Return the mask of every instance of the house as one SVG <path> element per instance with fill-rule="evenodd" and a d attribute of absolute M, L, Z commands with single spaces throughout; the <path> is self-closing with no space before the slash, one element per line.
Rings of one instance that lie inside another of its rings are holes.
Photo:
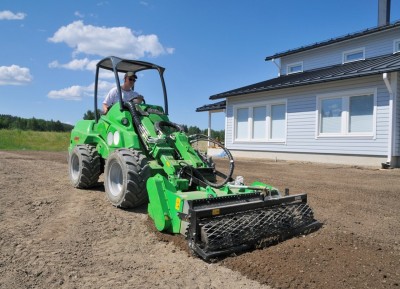
<path fill-rule="evenodd" d="M 377 27 L 279 53 L 266 57 L 266 61 L 272 61 L 279 66 L 279 77 L 209 96 L 211 100 L 220 100 L 216 104 L 201 106 L 197 111 L 225 110 L 225 146 L 236 156 L 337 163 L 345 164 L 400 167 L 400 101 L 396 99 L 400 96 L 400 22 L 389 23 L 390 1 L 379 1 L 379 22 Z"/>

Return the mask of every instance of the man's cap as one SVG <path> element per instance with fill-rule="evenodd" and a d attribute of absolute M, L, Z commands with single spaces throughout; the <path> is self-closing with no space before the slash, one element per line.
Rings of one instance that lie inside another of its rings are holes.
<path fill-rule="evenodd" d="M 136 80 L 137 78 L 137 76 L 133 73 L 135 72 L 127 72 L 126 74 L 125 72 L 124 78 L 128 77 L 132 77 L 133 76 Z"/>

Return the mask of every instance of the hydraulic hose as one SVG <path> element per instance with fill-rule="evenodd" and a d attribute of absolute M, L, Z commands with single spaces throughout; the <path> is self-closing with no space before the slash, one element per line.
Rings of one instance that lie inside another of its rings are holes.
<path fill-rule="evenodd" d="M 127 107 L 130 112 L 132 116 L 133 123 L 136 128 L 139 135 L 141 139 L 143 144 L 146 148 L 148 151 L 148 144 L 147 146 L 148 138 L 149 136 L 147 131 L 143 126 L 140 119 L 140 116 L 139 116 L 134 104 L 131 102 L 126 102 L 125 101 L 124 106 Z"/>
<path fill-rule="evenodd" d="M 154 123 L 155 130 L 159 133 L 163 133 L 162 128 L 165 127 L 170 127 L 175 129 L 181 132 L 185 131 L 184 130 L 183 127 L 175 123 L 168 121 L 158 121 Z"/>
<path fill-rule="evenodd" d="M 190 144 L 192 144 L 196 142 L 203 141 L 211 142 L 217 145 L 221 148 L 223 149 L 229 159 L 229 172 L 225 179 L 222 182 L 218 183 L 213 183 L 204 178 L 199 171 L 195 168 L 190 168 L 193 172 L 194 177 L 198 178 L 201 177 L 201 181 L 202 181 L 209 186 L 215 188 L 220 188 L 226 184 L 227 182 L 231 180 L 234 170 L 234 160 L 232 155 L 228 149 L 221 143 L 220 142 L 205 135 L 199 134 L 194 134 L 196 135 L 192 135 L 188 138 L 192 140 L 190 140 Z"/>

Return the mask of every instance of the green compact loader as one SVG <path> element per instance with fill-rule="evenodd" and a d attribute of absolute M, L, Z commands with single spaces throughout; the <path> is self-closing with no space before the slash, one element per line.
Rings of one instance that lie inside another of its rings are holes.
<path fill-rule="evenodd" d="M 188 242 L 189 249 L 195 254 L 206 260 L 223 255 L 246 250 L 272 242 L 276 242 L 295 235 L 309 232 L 320 226 L 314 218 L 312 209 L 307 205 L 307 194 L 289 195 L 288 190 L 282 194 L 271 185 L 259 182 L 245 185 L 241 177 L 233 178 L 234 162 L 232 155 L 221 143 L 204 135 L 187 135 L 182 126 L 169 121 L 167 94 L 163 75 L 165 68 L 147 62 L 123 59 L 113 56 L 105 58 L 98 63 L 96 69 L 94 96 L 95 120 L 80 120 L 71 132 L 69 151 L 69 175 L 74 188 L 86 189 L 96 185 L 100 175 L 104 172 L 104 186 L 107 197 L 114 206 L 122 208 L 133 208 L 147 204 L 148 213 L 159 231 L 184 235 Z M 164 96 L 163 106 L 144 103 L 123 102 L 120 87 L 119 74 L 128 72 L 141 73 L 154 70 L 161 80 L 161 89 Z M 118 90 L 120 101 L 112 106 L 105 115 L 99 115 L 98 110 L 99 71 L 113 74 Z M 216 162 L 197 146 L 201 142 L 217 145 L 223 150 L 226 168 L 224 172 L 217 170 Z"/>

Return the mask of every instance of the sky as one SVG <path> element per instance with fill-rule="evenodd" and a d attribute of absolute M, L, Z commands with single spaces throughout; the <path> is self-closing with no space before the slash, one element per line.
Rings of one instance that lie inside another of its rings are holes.
<path fill-rule="evenodd" d="M 74 125 L 83 118 L 85 111 L 94 109 L 93 89 L 96 63 L 108 55 L 151 62 L 166 68 L 164 75 L 169 99 L 169 116 L 171 121 L 204 129 L 208 127 L 208 112 L 196 112 L 196 108 L 215 102 L 208 99 L 212 95 L 273 78 L 278 76 L 277 66 L 264 58 L 277 53 L 367 29 L 377 26 L 378 0 L 252 0 L 244 1 L 222 0 L 107 0 L 66 0 L 62 1 L 46 0 L 0 0 L 0 114 L 57 121 Z M 134 89 L 144 95 L 148 103 L 163 104 L 162 94 L 156 89 L 159 84 L 157 79 L 140 75 Z M 112 79 L 105 76 L 101 79 L 100 102 L 115 84 Z M 216 130 L 224 129 L 224 113 L 213 113 L 212 118 L 212 128 Z M 391 0 L 391 22 L 400 20 L 400 0 Z"/>

